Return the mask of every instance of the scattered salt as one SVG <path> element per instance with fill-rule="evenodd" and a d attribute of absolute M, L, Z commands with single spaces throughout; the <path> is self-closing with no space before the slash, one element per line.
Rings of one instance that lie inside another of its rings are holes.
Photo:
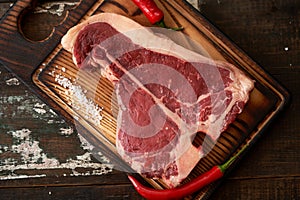
<path fill-rule="evenodd" d="M 71 88 L 72 86 L 72 82 L 68 79 L 61 75 L 56 75 L 55 78 L 55 80 L 58 84 L 67 89 L 67 88 Z"/>
<path fill-rule="evenodd" d="M 51 76 L 54 76 L 55 72 L 55 70 L 52 71 L 47 73 Z"/>
<path fill-rule="evenodd" d="M 104 109 L 100 107 L 96 104 L 95 104 L 93 100 L 87 98 L 86 94 L 87 90 L 82 88 L 81 86 L 73 84 L 70 79 L 67 78 L 60 74 L 56 74 L 58 75 L 55 75 L 55 81 L 64 88 L 67 90 L 64 93 L 71 97 L 71 102 L 68 102 L 69 106 L 70 104 L 74 110 L 83 113 L 84 118 L 89 121 L 98 126 L 99 126 L 102 119 L 101 111 Z"/>

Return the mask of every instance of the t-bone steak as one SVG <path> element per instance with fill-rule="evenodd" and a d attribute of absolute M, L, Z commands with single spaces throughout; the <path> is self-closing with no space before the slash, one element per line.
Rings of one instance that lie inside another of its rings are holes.
<path fill-rule="evenodd" d="M 202 146 L 193 146 L 193 140 L 197 132 L 205 133 L 208 138 L 216 142 L 220 135 L 243 109 L 249 98 L 249 94 L 254 86 L 254 82 L 236 67 L 226 62 L 211 59 L 189 50 L 177 44 L 165 36 L 159 35 L 124 16 L 108 13 L 103 13 L 92 16 L 82 23 L 70 29 L 62 40 L 62 44 L 65 49 L 72 52 L 74 63 L 82 70 L 96 67 L 101 69 L 101 73 L 114 84 L 119 108 L 117 119 L 116 147 L 119 154 L 134 170 L 151 178 L 160 178 L 170 187 L 175 187 L 186 177 L 205 154 Z"/>

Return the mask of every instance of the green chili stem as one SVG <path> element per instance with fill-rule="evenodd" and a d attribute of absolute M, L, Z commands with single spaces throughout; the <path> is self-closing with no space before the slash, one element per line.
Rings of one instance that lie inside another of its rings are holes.
<path fill-rule="evenodd" d="M 219 165 L 219 167 L 223 173 L 228 169 L 237 158 L 248 146 L 249 145 L 245 145 L 237 154 L 233 156 L 227 161 L 223 164 L 221 165 Z"/>
<path fill-rule="evenodd" d="M 155 24 L 160 27 L 170 29 L 175 31 L 179 31 L 183 30 L 183 27 L 174 27 L 170 28 L 172 27 L 167 27 L 164 21 L 165 20 L 162 20 L 156 23 Z"/>

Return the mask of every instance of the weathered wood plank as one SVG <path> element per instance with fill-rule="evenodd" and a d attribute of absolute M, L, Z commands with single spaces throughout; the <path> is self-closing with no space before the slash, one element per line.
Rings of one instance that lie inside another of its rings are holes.
<path fill-rule="evenodd" d="M 87 142 L 71 127 L 51 109 L 39 99 L 21 82 L 14 76 L 0 66 L 0 85 L 1 87 L 0 94 L 0 180 L 36 177 L 51 177 L 76 176 L 99 175 L 112 172 L 112 165 L 107 162 L 105 157 L 99 155 L 104 159 L 103 164 L 96 160 L 91 153 L 93 147 Z M 0 181 L 1 185 L 6 183 Z"/>
<path fill-rule="evenodd" d="M 223 199 L 249 199 L 253 200 L 270 199 L 298 199 L 300 194 L 300 176 L 296 177 L 277 177 L 279 178 L 274 177 L 257 179 L 256 178 L 242 179 L 228 179 L 224 181 L 222 185 L 211 197 L 212 200 Z"/>
<path fill-rule="evenodd" d="M 54 27 L 51 35 L 45 40 L 34 42 L 24 35 L 21 27 L 24 22 L 33 11 L 34 1 L 28 0 L 20 0 L 15 3 L 13 8 L 8 11 L 6 18 L 2 19 L 1 24 L 1 36 L 0 40 L 1 46 L 0 45 L 1 52 L 0 57 L 5 66 L 19 75 L 19 77 L 28 84 L 31 85 L 31 73 L 43 60 L 50 51 L 59 43 L 62 36 L 68 29 L 80 20 L 82 16 L 86 13 L 95 2 L 91 0 L 84 1 L 84 3 L 78 4 L 76 12 L 67 12 L 67 10 L 72 10 L 72 6 L 63 12 L 63 16 L 69 15 L 68 17 L 64 17 L 64 20 Z M 43 24 L 33 27 L 43 27 L 43 29 L 39 29 L 39 31 L 45 30 L 48 34 L 47 25 Z M 11 43 L 8 38 L 12 39 L 15 43 Z M 33 54 L 36 59 L 30 59 Z M 48 21 L 45 18 L 44 23 Z M 73 7 L 77 5 L 74 3 Z M 68 2 L 63 3 L 67 4 Z M 35 17 L 41 16 L 39 15 Z"/>
<path fill-rule="evenodd" d="M 212 199 L 297 199 L 299 196 L 300 155 L 299 150 L 300 139 L 299 134 L 300 128 L 297 124 L 300 119 L 299 113 L 300 103 L 299 82 L 300 62 L 299 57 L 300 45 L 299 29 L 300 15 L 299 2 L 291 1 L 287 2 L 275 1 L 270 2 L 264 1 L 199 1 L 201 13 L 203 14 L 220 29 L 240 47 L 247 52 L 250 56 L 288 88 L 292 95 L 292 102 L 288 109 L 267 129 L 262 137 L 231 174 L 229 179 L 225 181 L 215 194 L 213 195 Z"/>
<path fill-rule="evenodd" d="M 299 79 L 300 67 L 300 39 L 299 35 L 300 19 L 300 3 L 295 1 L 287 2 L 275 1 L 271 2 L 263 1 L 243 1 L 231 0 L 230 2 L 226 1 L 199 1 L 200 11 L 204 15 L 214 24 L 240 47 L 248 53 L 251 57 L 289 89 L 292 95 L 292 102 L 288 109 L 274 122 L 254 148 L 249 153 L 239 168 L 239 173 L 234 176 L 246 176 L 257 177 L 274 175 L 283 176 L 290 174 L 295 175 L 300 175 L 300 154 L 295 152 L 299 150 L 300 138 L 298 133 L 300 128 L 297 124 L 300 119 L 299 111 L 300 107 Z M 259 164 L 259 170 L 256 169 Z"/>
<path fill-rule="evenodd" d="M 299 35 L 300 19 L 299 15 L 300 9 L 300 1 L 253 1 L 249 0 L 241 1 L 237 0 L 223 1 L 210 1 L 200 0 L 200 12 L 205 16 L 223 32 L 227 35 L 240 47 L 246 51 L 248 55 L 253 58 L 271 73 L 277 68 L 286 67 L 287 69 L 300 65 L 300 50 Z"/>
<path fill-rule="evenodd" d="M 128 178 L 125 173 L 118 171 L 114 170 L 108 174 L 104 174 L 100 176 L 98 175 L 83 175 L 81 176 L 69 174 L 66 171 L 66 174 L 62 176 L 57 175 L 55 176 L 50 176 L 50 175 L 43 177 L 27 178 L 11 179 L 3 180 L 0 181 L 0 189 L 10 188 L 27 187 L 25 188 L 32 187 L 61 187 L 67 186 L 69 187 L 74 186 L 78 186 L 101 185 L 116 185 L 129 184 Z M 49 171 L 52 169 L 48 169 Z"/>
<path fill-rule="evenodd" d="M 23 200 L 30 199 L 53 199 L 76 200 L 110 200 L 114 199 L 115 200 L 138 199 L 142 199 L 137 193 L 131 185 L 127 184 L 122 185 L 118 185 L 118 190 L 115 185 L 107 184 L 107 185 L 77 186 L 67 187 L 69 186 L 59 187 L 51 187 L 53 186 L 43 187 L 19 188 L 14 188 L 0 189 L 0 199 L 11 199 L 13 193 L 13 199 Z"/>

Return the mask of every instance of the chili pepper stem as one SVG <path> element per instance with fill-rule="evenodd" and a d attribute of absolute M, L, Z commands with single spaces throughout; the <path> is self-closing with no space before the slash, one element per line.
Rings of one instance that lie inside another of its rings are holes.
<path fill-rule="evenodd" d="M 165 20 L 162 20 L 156 23 L 155 24 L 160 27 L 170 29 L 175 31 L 179 31 L 183 30 L 183 27 L 173 27 L 171 28 L 166 26 L 165 22 L 163 21 Z"/>
<path fill-rule="evenodd" d="M 227 161 L 221 165 L 219 165 L 220 170 L 224 173 L 232 164 L 242 152 L 246 149 L 248 145 L 245 145 L 237 154 L 233 156 Z"/>

